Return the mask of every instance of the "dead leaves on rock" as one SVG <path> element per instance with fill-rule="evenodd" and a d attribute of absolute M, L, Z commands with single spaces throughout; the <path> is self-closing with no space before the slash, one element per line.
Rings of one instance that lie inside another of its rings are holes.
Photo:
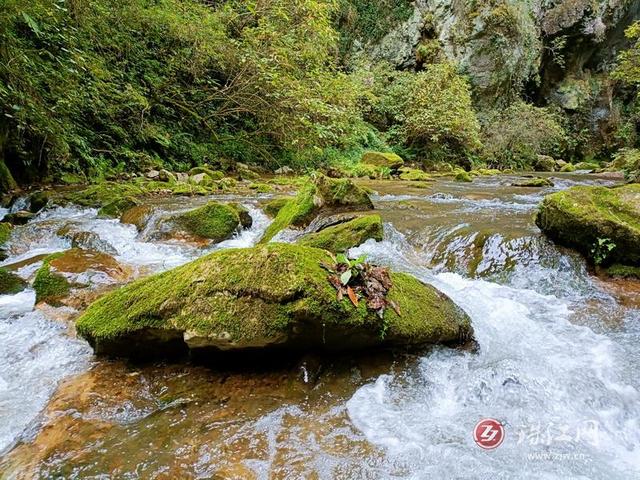
<path fill-rule="evenodd" d="M 392 285 L 389 268 L 376 266 L 365 262 L 363 257 L 353 260 L 348 259 L 345 255 L 337 255 L 334 266 L 322 261 L 321 266 L 329 272 L 327 279 L 337 292 L 337 300 L 342 301 L 346 295 L 354 306 L 358 307 L 361 298 L 366 302 L 367 308 L 374 311 L 382 318 L 386 308 L 391 307 L 400 317 L 401 313 L 400 306 L 386 296 Z"/>

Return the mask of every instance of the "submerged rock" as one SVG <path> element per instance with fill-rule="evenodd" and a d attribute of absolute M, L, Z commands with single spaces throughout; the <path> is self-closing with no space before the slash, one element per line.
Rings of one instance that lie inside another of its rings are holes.
<path fill-rule="evenodd" d="M 577 249 L 594 263 L 640 265 L 640 184 L 632 184 L 613 188 L 602 187 L 578 186 L 546 196 L 540 206 L 535 222 L 543 232 L 560 244 Z"/>
<path fill-rule="evenodd" d="M 344 252 L 363 243 L 367 240 L 372 239 L 380 242 L 383 238 L 383 228 L 382 221 L 379 215 L 368 215 L 359 217 L 345 222 L 323 228 L 319 232 L 306 235 L 300 239 L 297 243 L 304 246 L 324 249 L 333 252 Z"/>
<path fill-rule="evenodd" d="M 296 227 L 305 227 L 321 212 L 337 212 L 374 209 L 373 204 L 367 192 L 362 188 L 356 185 L 350 179 L 332 179 L 322 175 L 317 175 L 314 180 L 303 187 L 295 198 L 289 201 L 279 210 L 278 214 L 266 231 L 260 243 L 265 243 L 272 239 L 276 234 L 285 228 Z"/>
<path fill-rule="evenodd" d="M 367 307 L 364 301 L 355 308 L 346 298 L 339 302 L 322 263 L 332 261 L 324 250 L 287 244 L 272 244 L 248 249 L 235 249 L 220 251 L 170 271 L 138 281 L 111 293 L 94 303 L 77 322 L 78 333 L 89 341 L 97 353 L 121 356 L 153 356 L 204 349 L 228 351 L 270 347 L 298 350 L 314 348 L 333 350 L 386 346 L 465 342 L 473 336 L 470 320 L 446 295 L 408 275 L 400 273 L 391 273 L 393 285 L 387 296 L 400 307 L 401 315 L 388 308 L 381 318 Z"/>

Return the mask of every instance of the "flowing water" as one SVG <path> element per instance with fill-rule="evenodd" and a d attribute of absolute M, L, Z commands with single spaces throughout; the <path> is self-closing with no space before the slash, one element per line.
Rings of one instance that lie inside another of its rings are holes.
<path fill-rule="evenodd" d="M 543 194 L 577 184 L 609 184 L 611 180 L 585 175 L 563 175 L 545 190 L 510 187 L 513 177 L 481 177 L 469 185 L 440 180 L 427 190 L 398 182 L 365 182 L 378 193 L 373 200 L 385 223 L 385 240 L 368 242 L 350 252 L 412 274 L 444 291 L 472 317 L 478 347 L 476 352 L 437 347 L 419 354 L 370 354 L 328 359 L 308 356 L 282 366 L 235 369 L 161 363 L 138 365 L 93 358 L 87 344 L 73 336 L 72 320 L 77 313 L 69 307 L 34 309 L 33 291 L 0 298 L 0 453 L 0 475 L 9 478 L 425 478 L 640 479 L 640 352 L 640 283 L 603 281 L 590 274 L 580 256 L 556 246 L 541 236 L 532 219 Z M 204 246 L 177 240 L 157 240 L 155 219 L 194 206 L 205 199 L 163 202 L 145 230 L 96 217 L 96 211 L 72 208 L 48 210 L 14 233 L 7 265 L 17 265 L 20 276 L 31 278 L 43 254 L 68 248 L 68 242 L 55 234 L 68 221 L 100 235 L 115 258 L 138 276 L 173 267 L 214 249 L 254 244 L 268 222 L 252 197 L 244 199 L 254 219 L 254 227 L 222 245 Z M 506 434 L 503 444 L 491 452 L 478 448 L 471 435 L 475 424 L 486 416 L 502 421 Z M 99 286 L 109 281 L 98 275 L 87 277 Z"/>

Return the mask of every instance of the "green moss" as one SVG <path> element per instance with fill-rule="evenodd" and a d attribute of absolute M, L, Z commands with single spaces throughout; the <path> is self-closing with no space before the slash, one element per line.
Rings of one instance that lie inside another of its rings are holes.
<path fill-rule="evenodd" d="M 98 213 L 102 216 L 114 217 L 120 217 L 122 213 L 131 208 L 139 205 L 139 202 L 133 197 L 127 197 L 117 198 L 105 204 L 100 208 Z"/>
<path fill-rule="evenodd" d="M 432 180 L 431 176 L 425 172 L 421 170 L 412 168 L 405 167 L 400 169 L 400 176 L 399 176 L 401 180 L 410 181 L 427 181 Z"/>
<path fill-rule="evenodd" d="M 270 185 L 263 183 L 253 183 L 249 185 L 249 189 L 254 190 L 259 193 L 268 193 L 273 192 L 273 187 Z"/>
<path fill-rule="evenodd" d="M 0 294 L 15 294 L 25 289 L 26 287 L 26 282 L 18 276 L 10 272 L 4 268 L 0 268 Z"/>
<path fill-rule="evenodd" d="M 356 185 L 348 179 L 331 179 L 323 175 L 316 175 L 312 182 L 308 182 L 300 191 L 296 197 L 288 202 L 281 208 L 276 217 L 267 229 L 260 243 L 265 243 L 269 241 L 280 231 L 289 227 L 302 227 L 308 225 L 319 212 L 323 210 L 341 211 L 350 210 L 363 210 L 372 209 L 373 205 L 366 191 Z"/>
<path fill-rule="evenodd" d="M 17 184 L 8 168 L 5 163 L 5 162 L 0 160 L 0 192 L 8 192 L 13 190 L 17 188 Z"/>
<path fill-rule="evenodd" d="M 265 204 L 263 208 L 265 214 L 272 218 L 276 216 L 279 212 L 286 204 L 288 202 L 293 199 L 290 197 L 280 197 L 282 198 L 277 198 L 270 201 Z"/>
<path fill-rule="evenodd" d="M 560 172 L 572 172 L 576 171 L 576 167 L 574 164 L 568 163 L 567 164 L 562 166 L 560 170 Z"/>
<path fill-rule="evenodd" d="M 600 168 L 600 165 L 596 163 L 588 162 L 581 162 L 576 164 L 575 165 L 575 169 L 578 170 L 586 170 L 591 171 L 596 170 Z"/>
<path fill-rule="evenodd" d="M 615 264 L 607 268 L 607 272 L 610 276 L 614 277 L 627 278 L 631 278 L 640 279 L 640 267 L 636 267 L 625 265 L 619 264 Z"/>
<path fill-rule="evenodd" d="M 368 215 L 334 226 L 324 229 L 317 233 L 313 233 L 305 236 L 297 242 L 298 244 L 309 247 L 319 248 L 335 252 L 344 252 L 353 247 L 360 245 L 370 238 L 380 242 L 383 238 L 383 226 L 382 221 L 379 215 Z"/>
<path fill-rule="evenodd" d="M 398 155 L 393 153 L 375 152 L 365 152 L 362 157 L 361 163 L 381 167 L 386 167 L 392 169 L 398 169 L 404 165 L 404 160 Z"/>
<path fill-rule="evenodd" d="M 458 171 L 454 177 L 456 181 L 461 182 L 471 182 L 473 181 L 472 177 L 469 172 L 463 171 Z"/>
<path fill-rule="evenodd" d="M 9 239 L 10 238 L 13 227 L 10 223 L 4 222 L 0 222 L 0 246 L 3 246 Z"/>
<path fill-rule="evenodd" d="M 111 293 L 94 303 L 77 322 L 78 333 L 89 340 L 98 352 L 123 353 L 129 340 L 138 337 L 146 331 L 183 332 L 185 340 L 194 348 L 208 346 L 224 349 L 246 348 L 282 344 L 290 348 L 326 347 L 331 348 L 355 348 L 381 344 L 381 331 L 385 331 L 385 342 L 399 344 L 455 342 L 471 334 L 469 319 L 446 296 L 405 274 L 392 274 L 394 285 L 388 296 L 402 308 L 401 317 L 388 308 L 382 321 L 362 301 L 357 309 L 348 300 L 336 301 L 336 293 L 327 280 L 327 273 L 320 264 L 331 260 L 324 250 L 285 244 L 271 244 L 248 249 L 231 249 L 218 252 L 167 272 L 135 282 Z"/>
<path fill-rule="evenodd" d="M 213 180 L 220 180 L 224 177 L 224 173 L 218 170 L 214 170 L 208 167 L 204 166 L 199 166 L 201 167 L 196 167 L 189 170 L 188 174 L 191 176 L 203 173 L 209 176 Z"/>
<path fill-rule="evenodd" d="M 58 273 L 52 272 L 50 262 L 55 259 L 61 257 L 64 253 L 59 253 L 48 256 L 43 260 L 43 264 L 37 272 L 33 285 L 36 295 L 36 302 L 45 302 L 55 304 L 62 298 L 68 294 L 71 288 L 70 284 L 65 277 Z"/>
<path fill-rule="evenodd" d="M 240 219 L 237 209 L 231 206 L 215 202 L 209 202 L 207 205 L 185 213 L 173 219 L 180 227 L 193 234 L 205 238 L 211 239 L 215 242 L 219 242 L 228 239 L 236 230 L 240 224 Z"/>
<path fill-rule="evenodd" d="M 512 184 L 513 186 L 520 187 L 550 187 L 554 186 L 553 182 L 548 179 L 540 177 L 533 178 Z"/>
<path fill-rule="evenodd" d="M 640 185 L 632 184 L 614 188 L 580 186 L 546 196 L 541 204 L 535 221 L 543 232 L 559 243 L 577 249 L 592 261 L 605 264 L 618 263 L 631 265 L 640 264 Z M 614 246 L 603 259 L 597 247 L 604 240 Z"/>

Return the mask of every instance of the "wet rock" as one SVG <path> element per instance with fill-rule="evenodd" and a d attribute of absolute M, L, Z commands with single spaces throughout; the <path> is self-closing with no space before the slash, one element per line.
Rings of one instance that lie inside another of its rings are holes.
<path fill-rule="evenodd" d="M 13 225 L 24 225 L 34 218 L 36 214 L 25 210 L 21 210 L 14 213 L 7 214 L 3 220 Z"/>
<path fill-rule="evenodd" d="M 350 179 L 332 179 L 318 173 L 313 179 L 302 188 L 296 197 L 285 204 L 280 210 L 278 214 L 266 231 L 260 242 L 265 243 L 272 239 L 278 232 L 285 228 L 300 228 L 308 225 L 319 213 L 334 213 L 348 211 L 369 210 L 374 208 L 367 192 L 362 188 L 356 185 Z"/>
<path fill-rule="evenodd" d="M 217 243 L 227 239 L 231 237 L 241 224 L 240 215 L 236 207 L 213 201 L 204 206 L 177 216 L 170 220 L 175 225 L 179 228 L 189 233 L 203 238 L 210 239 Z"/>
<path fill-rule="evenodd" d="M 640 266 L 640 184 L 632 184 L 613 188 L 583 186 L 573 187 L 568 190 L 547 195 L 541 204 L 535 222 L 543 232 L 560 244 L 577 249 L 594 263 L 605 264 L 619 263 L 629 265 Z"/>
<path fill-rule="evenodd" d="M 382 221 L 379 215 L 368 215 L 359 217 L 351 220 L 323 228 L 319 232 L 306 235 L 300 239 L 297 243 L 304 246 L 320 248 L 334 252 L 344 252 L 351 248 L 359 245 L 370 239 L 381 241 L 383 238 L 383 226 Z"/>
<path fill-rule="evenodd" d="M 157 170 L 151 170 L 145 173 L 146 178 L 153 180 L 155 180 L 159 179 L 160 176 L 160 172 Z"/>
<path fill-rule="evenodd" d="M 538 188 L 547 187 L 551 187 L 555 185 L 550 179 L 539 177 L 535 177 L 528 180 L 513 183 L 512 186 L 519 187 L 540 187 Z"/>
<path fill-rule="evenodd" d="M 386 309 L 382 319 L 362 301 L 357 308 L 348 300 L 338 301 L 321 262 L 332 261 L 324 250 L 285 244 L 274 244 L 247 249 L 236 249 L 220 251 L 168 272 L 138 281 L 111 293 L 94 303 L 77 322 L 78 333 L 89 341 L 97 353 L 114 355 L 133 356 L 166 352 L 165 348 L 177 348 L 181 345 L 193 351 L 228 351 L 272 347 L 303 351 L 308 349 L 347 350 L 384 346 L 406 346 L 436 343 L 456 344 L 468 341 L 473 336 L 469 318 L 444 294 L 408 275 L 400 273 L 391 273 L 392 286 L 387 296 L 401 308 L 401 317 L 391 309 Z"/>
<path fill-rule="evenodd" d="M 0 267 L 0 295 L 9 294 L 15 294 L 25 289 L 27 284 L 22 278 L 4 268 Z"/>
<path fill-rule="evenodd" d="M 69 236 L 73 248 L 77 248 L 100 251 L 109 254 L 115 255 L 117 252 L 109 243 L 100 238 L 98 234 L 94 232 L 84 231 L 71 231 Z"/>
<path fill-rule="evenodd" d="M 53 269 L 57 272 L 75 274 L 79 274 L 91 270 L 106 273 L 115 280 L 120 281 L 126 280 L 130 274 L 130 270 L 120 265 L 114 257 L 103 252 L 78 248 L 72 248 L 49 259 L 48 262 Z"/>
<path fill-rule="evenodd" d="M 121 223 L 135 225 L 138 231 L 142 231 L 146 226 L 149 219 L 154 212 L 154 208 L 150 205 L 146 204 L 136 205 L 124 211 L 120 218 Z"/>
<path fill-rule="evenodd" d="M 253 224 L 253 219 L 250 214 L 248 210 L 242 205 L 237 203 L 231 203 L 228 205 L 235 209 L 238 214 L 242 228 L 247 229 L 251 228 Z"/>
<path fill-rule="evenodd" d="M 46 207 L 49 201 L 48 195 L 44 192 L 37 192 L 32 194 L 29 198 L 29 211 L 32 213 L 37 213 L 41 210 Z"/>
<path fill-rule="evenodd" d="M 373 152 L 367 152 L 362 155 L 361 163 L 369 165 L 377 166 L 382 167 L 386 167 L 392 170 L 398 169 L 404 165 L 404 160 L 398 155 L 393 153 Z"/>

